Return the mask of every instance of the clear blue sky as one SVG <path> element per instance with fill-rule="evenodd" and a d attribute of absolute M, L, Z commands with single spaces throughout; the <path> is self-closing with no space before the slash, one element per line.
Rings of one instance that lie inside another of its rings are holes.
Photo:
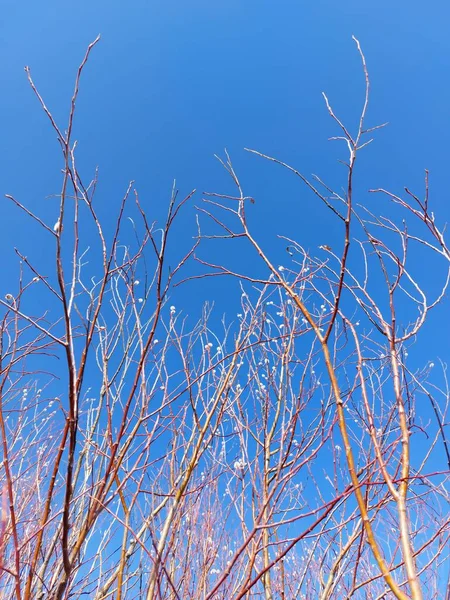
<path fill-rule="evenodd" d="M 77 0 L 71 3 L 58 0 L 2 0 L 0 27 L 0 195 L 12 194 L 52 226 L 58 217 L 57 200 L 48 196 L 59 193 L 61 159 L 57 140 L 27 83 L 23 67 L 28 64 L 36 84 L 60 126 L 65 127 L 75 73 L 88 44 L 100 33 L 103 38 L 94 50 L 82 78 L 75 129 L 78 146 L 78 166 L 87 181 L 98 165 L 100 181 L 97 201 L 106 224 L 110 223 L 129 181 L 133 179 L 151 220 L 164 216 L 174 178 L 183 196 L 197 187 L 199 204 L 202 191 L 230 191 L 230 184 L 213 155 L 228 149 L 248 195 L 256 198 L 251 217 L 256 233 L 278 265 L 286 259 L 285 244 L 276 240 L 276 233 L 294 238 L 315 253 L 319 244 L 339 245 L 340 233 L 333 218 L 292 175 L 243 151 L 244 147 L 254 148 L 292 164 L 305 175 L 316 173 L 336 189 L 345 183 L 345 170 L 336 160 L 345 157 L 345 149 L 326 139 L 339 133 L 325 108 L 320 92 L 325 91 L 338 115 L 354 129 L 363 98 L 364 79 L 352 35 L 359 39 L 366 56 L 372 87 L 367 126 L 391 123 L 362 154 L 356 176 L 356 201 L 377 203 L 366 191 L 377 186 L 400 193 L 405 185 L 421 194 L 425 167 L 430 170 L 433 209 L 441 224 L 450 220 L 449 186 L 450 92 L 450 4 L 448 0 L 340 0 Z M 1 197 L 0 244 L 1 267 L 0 297 L 16 289 L 18 262 L 12 248 L 19 247 L 45 273 L 54 274 L 53 247 L 17 209 Z M 226 292 L 238 286 L 222 278 L 199 283 L 196 296 L 174 291 L 173 304 L 197 319 L 203 300 L 216 301 L 219 312 L 227 308 L 233 318 L 238 309 L 239 294 L 229 299 Z M 448 359 L 448 316 L 443 331 L 439 316 L 433 317 L 415 357 L 420 361 Z M 187 207 L 175 233 L 174 256 L 186 248 L 195 233 L 195 202 Z M 239 243 L 226 256 L 248 274 L 258 268 L 253 255 L 241 255 Z M 432 286 L 434 273 L 424 265 L 425 279 Z M 448 314 L 448 302 L 439 315 Z"/>
<path fill-rule="evenodd" d="M 59 123 L 64 127 L 75 71 L 89 42 L 102 35 L 83 77 L 76 124 L 79 166 L 87 181 L 98 164 L 101 173 L 98 199 L 108 220 L 130 179 L 134 179 L 143 202 L 153 218 L 163 215 L 174 177 L 182 195 L 193 189 L 224 192 L 230 185 L 212 155 L 228 148 L 248 194 L 257 197 L 253 215 L 255 229 L 281 258 L 284 247 L 272 241 L 275 234 L 285 234 L 312 248 L 338 240 L 334 220 L 292 176 L 242 151 L 246 145 L 288 161 L 305 174 L 317 173 L 332 185 L 341 186 L 345 174 L 336 159 L 345 157 L 344 150 L 326 140 L 337 132 L 323 105 L 321 90 L 326 91 L 337 112 L 351 127 L 362 102 L 363 80 L 359 59 L 350 35 L 359 37 L 367 58 L 372 85 L 368 125 L 390 121 L 361 159 L 356 184 L 362 200 L 368 187 L 383 187 L 399 192 L 405 184 L 420 192 L 424 168 L 430 168 L 434 210 L 444 222 L 450 217 L 447 186 L 450 91 L 449 75 L 450 57 L 450 5 L 445 1 L 424 2 L 400 0 L 393 2 L 267 0 L 139 1 L 18 2 L 2 1 L 0 81 L 1 91 L 0 192 L 12 194 L 53 225 L 57 212 L 55 200 L 44 198 L 59 191 L 59 151 L 57 141 L 27 84 L 23 67 L 29 64 L 34 80 Z M 45 265 L 50 258 L 35 230 L 14 207 L 2 201 L 0 246 L 3 272 L 0 295 L 6 294 L 18 268 L 12 249 L 16 245 Z M 194 208 L 189 207 L 178 228 L 180 251 L 194 233 Z M 200 289 L 206 300 L 220 299 L 228 284 L 219 280 Z M 230 253 L 249 272 L 253 258 Z"/>

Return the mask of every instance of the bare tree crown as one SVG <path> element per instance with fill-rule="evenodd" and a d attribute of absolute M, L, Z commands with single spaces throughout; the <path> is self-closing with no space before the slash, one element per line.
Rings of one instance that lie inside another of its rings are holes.
<path fill-rule="evenodd" d="M 261 151 L 246 149 L 270 168 L 282 168 L 330 211 L 342 236 L 339 248 L 321 243 L 313 252 L 303 248 L 301 239 L 280 238 L 287 255 L 283 265 L 274 260 L 267 240 L 259 240 L 248 224 L 247 214 L 259 206 L 243 188 L 228 152 L 218 159 L 234 186 L 234 194 L 171 191 L 164 223 L 151 223 L 132 181 L 118 206 L 114 228 L 105 230 L 96 206 L 97 174 L 87 183 L 77 167 L 73 124 L 81 77 L 98 37 L 88 48 L 77 73 L 66 126 L 59 128 L 26 67 L 29 83 L 58 138 L 64 162 L 56 223 L 47 223 L 12 195 L 6 197 L 48 236 L 48 253 L 54 253 L 54 271 L 47 273 L 17 249 L 21 267 L 16 288 L 2 292 L 0 320 L 0 412 L 1 462 L 0 596 L 6 600 L 60 600 L 64 598 L 201 600 L 254 598 L 319 600 L 372 598 L 427 599 L 447 597 L 450 450 L 446 435 L 449 397 L 445 366 L 429 362 L 411 369 L 407 356 L 431 313 L 445 299 L 450 273 L 450 253 L 441 224 L 431 209 L 428 171 L 422 192 L 397 195 L 383 189 L 370 190 L 379 200 L 376 211 L 355 198 L 354 179 L 359 157 L 382 125 L 369 126 L 369 74 L 360 43 L 354 38 L 366 83 L 355 133 L 335 113 L 331 100 L 324 94 L 325 107 L 346 154 L 343 188 L 337 191 L 316 175 L 308 179 L 299 169 Z M 194 327 L 170 297 L 174 286 L 191 291 L 197 280 L 222 276 L 238 282 L 240 293 L 239 314 L 225 316 L 221 326 L 211 305 L 200 306 Z M 208 259 L 207 245 L 242 243 L 267 274 L 262 278 L 232 269 L 225 254 L 220 265 Z M 178 253 L 177 264 L 167 265 L 174 224 L 183 210 L 196 210 L 193 244 Z M 440 288 L 426 290 L 417 260 L 433 261 Z M 28 302 L 37 287 L 48 296 L 48 308 Z M 92 223 L 96 239 L 87 239 L 80 221 Z M 392 217 L 392 205 L 402 212 L 399 221 Z"/>

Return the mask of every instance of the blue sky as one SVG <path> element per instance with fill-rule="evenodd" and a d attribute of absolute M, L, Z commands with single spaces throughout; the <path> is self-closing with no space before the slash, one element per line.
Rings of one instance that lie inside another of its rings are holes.
<path fill-rule="evenodd" d="M 448 173 L 450 126 L 450 5 L 449 1 L 365 0 L 226 0 L 157 0 L 79 0 L 75 2 L 2 0 L 0 30 L 0 166 L 0 195 L 12 194 L 53 227 L 58 214 L 57 200 L 48 196 L 59 193 L 61 158 L 57 139 L 27 83 L 24 66 L 29 65 L 35 83 L 61 127 L 65 127 L 75 73 L 89 42 L 102 35 L 83 74 L 75 124 L 79 169 L 87 182 L 99 166 L 98 208 L 106 226 L 112 222 L 128 182 L 133 179 L 151 221 L 165 216 L 174 178 L 182 196 L 196 188 L 199 192 L 186 208 L 176 228 L 172 248 L 174 262 L 191 243 L 195 230 L 195 204 L 200 204 L 203 190 L 230 193 L 233 188 L 214 156 L 228 149 L 246 192 L 257 200 L 250 208 L 252 227 L 277 265 L 286 261 L 285 243 L 277 240 L 278 233 L 295 239 L 314 254 L 321 243 L 339 247 L 342 237 L 331 214 L 290 174 L 243 151 L 248 146 L 289 163 L 307 176 L 315 172 L 336 189 L 345 183 L 345 169 L 336 160 L 346 158 L 345 148 L 327 138 L 339 133 L 327 112 L 320 92 L 326 92 L 337 114 L 354 131 L 364 95 L 364 78 L 352 35 L 359 39 L 366 56 L 372 87 L 367 126 L 389 121 L 389 126 L 375 134 L 375 142 L 361 154 L 355 178 L 356 200 L 370 205 L 377 214 L 386 209 L 386 201 L 367 195 L 367 189 L 381 187 L 401 194 L 404 185 L 421 194 L 424 169 L 429 168 L 433 209 L 441 225 L 450 219 Z M 16 246 L 47 274 L 54 274 L 53 244 L 8 201 L 2 199 L 0 218 L 1 296 L 16 289 L 18 262 L 13 250 Z M 196 321 L 204 301 L 215 301 L 218 313 L 227 310 L 232 319 L 239 310 L 238 282 L 220 278 L 199 282 L 193 294 L 174 289 L 172 302 Z M 448 302 L 431 319 L 420 344 L 410 353 L 417 364 L 449 358 L 448 343 Z M 237 244 L 227 248 L 226 259 L 246 273 L 260 272 L 255 256 Z M 434 287 L 437 274 L 426 262 L 421 265 L 424 284 Z M 207 258 L 218 261 L 224 258 L 224 246 L 208 247 Z"/>
<path fill-rule="evenodd" d="M 228 149 L 247 193 L 257 200 L 251 216 L 256 233 L 269 245 L 275 262 L 283 260 L 284 245 L 275 241 L 275 234 L 285 234 L 312 249 L 323 243 L 340 243 L 334 220 L 297 181 L 282 170 L 243 152 L 248 146 L 287 161 L 306 175 L 315 172 L 337 188 L 345 181 L 345 172 L 336 159 L 345 157 L 345 149 L 326 139 L 338 133 L 326 111 L 320 93 L 325 90 L 339 116 L 350 126 L 355 125 L 363 94 L 363 75 L 351 35 L 359 37 L 368 62 L 372 86 L 368 126 L 389 120 L 390 126 L 377 134 L 375 143 L 361 155 L 356 181 L 361 201 L 367 201 L 366 189 L 380 186 L 400 193 L 404 185 L 421 192 L 424 168 L 430 168 L 433 208 L 443 223 L 449 218 L 447 179 L 450 91 L 449 79 L 450 47 L 448 32 L 450 6 L 441 0 L 425 7 L 421 1 L 363 2 L 234 0 L 223 2 L 194 0 L 188 3 L 177 1 L 77 2 L 76 7 L 62 2 L 29 3 L 3 2 L 0 117 L 2 130 L 0 191 L 12 194 L 52 225 L 57 215 L 56 200 L 45 198 L 59 191 L 59 146 L 27 83 L 23 67 L 29 65 L 36 84 L 60 124 L 64 128 L 75 72 L 88 44 L 99 32 L 103 39 L 95 49 L 83 77 L 76 122 L 79 167 L 87 181 L 98 164 L 100 171 L 98 200 L 107 223 L 131 178 L 135 180 L 142 202 L 153 218 L 164 214 L 175 177 L 182 196 L 194 188 L 201 191 L 230 191 L 229 182 L 213 156 Z M 18 269 L 12 246 L 17 246 L 50 270 L 53 263 L 45 243 L 16 208 L 3 201 L 0 246 L 4 266 L 0 295 L 9 291 Z M 186 247 L 195 231 L 195 209 L 190 205 L 179 224 L 174 252 Z M 223 278 L 198 287 L 201 298 L 221 303 L 229 287 Z M 248 272 L 254 268 L 254 257 L 241 254 L 238 246 L 228 255 Z M 183 297 L 186 311 L 199 311 L 197 299 Z"/>

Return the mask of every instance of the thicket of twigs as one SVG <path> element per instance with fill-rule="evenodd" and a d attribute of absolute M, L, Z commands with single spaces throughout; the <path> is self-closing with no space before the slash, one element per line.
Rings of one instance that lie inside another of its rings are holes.
<path fill-rule="evenodd" d="M 399 221 L 373 213 L 354 201 L 352 185 L 359 155 L 377 128 L 366 125 L 370 83 L 364 57 L 356 39 L 367 87 L 357 132 L 348 131 L 325 96 L 326 107 L 348 150 L 344 191 L 336 191 L 317 178 L 308 179 L 292 167 L 254 150 L 255 159 L 276 162 L 329 209 L 342 233 L 341 248 L 321 247 L 314 256 L 302 247 L 302 240 L 286 240 L 288 262 L 277 265 L 247 225 L 246 212 L 259 209 L 246 194 L 227 154 L 222 162 L 235 187 L 235 195 L 208 194 L 180 199 L 174 189 L 165 223 L 151 223 L 131 183 L 117 209 L 116 229 L 104 230 L 96 209 L 96 177 L 88 183 L 77 169 L 73 122 L 80 77 L 96 40 L 89 48 L 77 74 L 68 122 L 63 130 L 53 119 L 28 72 L 29 83 L 58 137 L 64 161 L 58 222 L 49 224 L 10 195 L 31 228 L 42 227 L 48 236 L 48 253 L 54 253 L 54 270 L 48 273 L 19 252 L 21 267 L 18 286 L 1 301 L 0 396 L 1 471 L 0 598 L 31 600 L 74 598 L 111 599 L 332 599 L 443 598 L 447 588 L 449 521 L 448 393 L 445 365 L 440 365 L 442 388 L 431 377 L 433 365 L 425 357 L 421 370 L 408 369 L 407 350 L 411 343 L 420 344 L 420 334 L 431 310 L 445 300 L 450 264 L 450 252 L 428 195 L 428 173 L 422 193 L 406 190 L 401 197 L 379 188 L 380 207 L 396 206 Z M 197 325 L 189 328 L 183 314 L 170 304 L 172 285 L 195 285 L 189 265 L 196 260 L 196 277 L 228 276 L 240 280 L 242 309 L 220 328 L 209 307 L 199 307 Z M 268 277 L 261 279 L 231 270 L 226 264 L 210 264 L 201 252 L 204 239 L 244 244 L 265 267 Z M 178 267 L 169 270 L 166 259 L 172 228 L 181 210 L 198 212 L 198 230 L 193 232 L 193 247 L 179 257 Z M 440 287 L 429 292 L 421 284 L 423 262 L 433 268 Z M 124 221 L 132 213 L 135 236 L 126 247 L 122 244 Z M 37 285 L 46 291 L 48 304 L 28 302 Z M 80 221 L 90 220 L 97 234 L 87 239 Z"/>

